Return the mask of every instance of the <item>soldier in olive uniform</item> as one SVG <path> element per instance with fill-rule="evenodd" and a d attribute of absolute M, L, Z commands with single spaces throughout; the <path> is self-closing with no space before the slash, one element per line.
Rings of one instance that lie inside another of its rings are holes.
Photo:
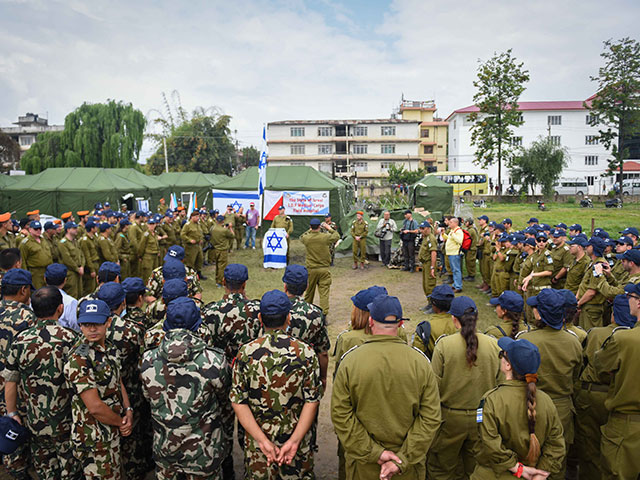
<path fill-rule="evenodd" d="M 185 264 L 195 270 L 200 276 L 202 279 L 202 273 L 201 272 L 203 264 L 202 244 L 204 236 L 201 229 L 198 224 L 200 219 L 199 211 L 195 210 L 191 213 L 189 221 L 182 227 L 180 236 L 185 250 Z"/>
<path fill-rule="evenodd" d="M 159 262 L 160 252 L 158 241 L 155 231 L 157 220 L 156 218 L 150 218 L 148 222 L 148 231 L 143 232 L 137 247 L 137 253 L 139 258 L 141 258 L 140 267 L 140 277 L 145 283 L 149 280 L 152 271 L 157 267 Z"/>
<path fill-rule="evenodd" d="M 246 215 L 244 214 L 243 207 L 240 207 L 237 212 L 235 218 L 234 233 L 236 240 L 236 249 L 242 249 L 242 243 L 245 237 L 246 230 L 245 225 L 246 219 Z"/>
<path fill-rule="evenodd" d="M 443 284 L 435 287 L 429 298 L 431 309 L 431 313 L 427 315 L 428 320 L 424 320 L 417 325 L 415 333 L 412 339 L 412 345 L 424 353 L 431 360 L 433 353 L 436 342 L 442 337 L 456 333 L 457 330 L 452 321 L 449 311 L 451 303 L 454 298 L 454 292 L 451 286 L 447 284 Z"/>
<path fill-rule="evenodd" d="M 98 300 L 91 300 L 82 302 L 78 319 L 84 338 L 72 351 L 64 368 L 65 377 L 75 392 L 72 402 L 72 439 L 74 446 L 74 455 L 81 462 L 85 477 L 93 479 L 112 479 L 119 480 L 123 478 L 119 435 L 126 436 L 131 434 L 133 423 L 133 412 L 121 377 L 117 348 L 107 340 L 107 332 L 111 324 L 111 311 L 105 302 Z"/>
<path fill-rule="evenodd" d="M 470 218 L 465 220 L 465 227 L 471 238 L 471 244 L 468 251 L 463 254 L 465 258 L 465 263 L 467 275 L 463 280 L 468 281 L 475 281 L 476 269 L 477 254 L 479 243 L 479 233 L 472 218 Z"/>
<path fill-rule="evenodd" d="M 237 215 L 232 205 L 227 205 L 227 209 L 224 215 L 224 225 L 230 227 L 234 233 L 234 238 L 235 240 L 235 234 Z M 229 240 L 228 252 L 230 253 L 233 249 L 234 239 Z"/>
<path fill-rule="evenodd" d="M 332 233 L 332 231 L 338 232 L 338 227 L 336 223 L 332 221 L 332 217 L 330 213 L 327 213 L 325 216 L 324 224 L 330 228 L 326 228 L 321 225 L 320 230 L 323 233 Z M 334 265 L 336 241 L 330 246 L 331 258 L 331 266 Z"/>
<path fill-rule="evenodd" d="M 211 230 L 211 242 L 213 246 L 213 259 L 216 264 L 216 285 L 221 288 L 222 286 L 223 275 L 228 261 L 228 245 L 235 239 L 232 227 L 228 227 L 225 223 L 225 217 L 219 214 L 216 219 L 216 223 Z"/>
<path fill-rule="evenodd" d="M 116 263 L 119 261 L 118 252 L 115 247 L 113 240 L 111 238 L 112 226 L 108 223 L 101 223 L 99 227 L 99 233 L 97 237 L 96 246 L 99 258 L 100 265 L 106 261 Z"/>
<path fill-rule="evenodd" d="M 265 330 L 264 335 L 242 346 L 234 362 L 232 387 L 230 397 L 235 412 L 239 422 L 246 430 L 244 451 L 246 478 L 253 478 L 308 479 L 314 479 L 313 467 L 314 463 L 310 429 L 316 415 L 322 392 L 317 358 L 311 347 L 287 334 L 286 330 L 289 322 L 291 303 L 287 295 L 280 291 L 272 290 L 263 295 L 260 305 L 260 318 Z"/>
<path fill-rule="evenodd" d="M 8 248 L 15 248 L 15 239 L 13 233 L 11 233 L 12 227 L 11 217 L 11 213 L 7 212 L 8 213 L 0 214 L 0 250 Z"/>
<path fill-rule="evenodd" d="M 385 479 L 399 472 L 403 478 L 416 480 L 425 478 L 425 463 L 426 455 L 441 423 L 440 402 L 437 380 L 424 354 L 408 346 L 397 337 L 398 327 L 403 321 L 401 305 L 396 297 L 379 295 L 369 304 L 370 316 L 369 323 L 373 335 L 361 345 L 350 350 L 342 359 L 334 380 L 331 405 L 331 416 L 337 436 L 345 451 L 347 478 L 358 480 L 377 478 Z"/>
<path fill-rule="evenodd" d="M 306 251 L 306 265 L 309 277 L 308 284 L 305 295 L 305 301 L 312 304 L 315 296 L 316 286 L 319 294 L 319 304 L 325 316 L 329 314 L 329 298 L 331 282 L 331 274 L 329 269 L 331 262 L 331 247 L 340 238 L 338 232 L 334 230 L 327 224 L 322 224 L 318 218 L 312 218 L 310 221 L 310 229 L 301 236 L 301 240 L 305 247 Z M 329 233 L 323 233 L 319 230 L 322 226 Z"/>
<path fill-rule="evenodd" d="M 519 278 L 521 281 L 521 287 L 526 301 L 530 297 L 537 295 L 543 290 L 551 287 L 551 280 L 553 265 L 553 259 L 548 249 L 546 249 L 548 238 L 545 234 L 540 232 L 536 237 L 536 249 L 534 253 L 530 255 L 531 261 L 527 268 L 523 265 Z M 525 311 L 526 313 L 525 318 L 529 323 L 534 323 L 533 309 L 526 302 Z"/>
<path fill-rule="evenodd" d="M 114 243 L 115 248 L 118 254 L 119 263 L 121 267 L 121 278 L 124 279 L 132 276 L 131 271 L 132 257 L 136 255 L 133 249 L 130 241 L 128 237 L 128 230 L 131 224 L 129 220 L 125 218 L 119 221 L 119 228 Z"/>
<path fill-rule="evenodd" d="M 33 282 L 36 289 L 45 285 L 44 272 L 47 266 L 53 262 L 51 251 L 44 243 L 41 237 L 42 231 L 42 227 L 39 221 L 34 220 L 29 223 L 29 235 L 22 240 L 19 247 L 22 258 L 22 266 L 31 272 L 33 278 Z"/>
<path fill-rule="evenodd" d="M 604 241 L 598 237 L 592 237 L 589 242 L 585 252 L 591 261 L 585 272 L 584 276 L 581 282 L 576 296 L 578 299 L 578 307 L 580 311 L 579 325 L 587 331 L 592 328 L 603 326 L 603 320 L 604 306 L 606 299 L 601 290 L 606 283 L 602 283 L 600 278 L 605 275 L 602 273 L 597 273 L 594 267 L 598 264 L 605 264 L 606 260 L 602 257 L 604 249 Z"/>
<path fill-rule="evenodd" d="M 63 313 L 64 307 L 60 291 L 56 287 L 48 286 L 37 290 L 32 297 L 32 307 L 38 319 L 35 325 L 19 333 L 14 339 L 4 370 L 7 409 L 8 415 L 17 419 L 29 429 L 31 436 L 29 443 L 34 466 L 39 478 L 76 479 L 79 473 L 79 466 L 73 455 L 71 440 L 71 391 L 64 378 L 63 369 L 66 358 L 78 339 L 78 335 L 74 331 L 59 325 L 58 320 Z M 17 407 L 19 402 L 26 410 L 26 417 L 20 419 Z"/>
<path fill-rule="evenodd" d="M 85 296 L 95 291 L 97 285 L 96 280 L 97 273 L 100 266 L 98 253 L 96 247 L 96 243 L 94 239 L 97 230 L 97 226 L 94 222 L 90 221 L 85 224 L 85 235 L 80 239 L 79 244 L 85 259 L 85 266 L 83 278 L 83 288 L 82 292 Z"/>
<path fill-rule="evenodd" d="M 496 315 L 502 321 L 490 328 L 484 333 L 498 339 L 504 337 L 516 338 L 517 334 L 522 331 L 531 331 L 530 325 L 522 319 L 524 307 L 524 301 L 522 297 L 519 293 L 513 291 L 507 290 L 498 297 L 495 297 L 490 300 L 490 304 L 496 307 Z"/>
<path fill-rule="evenodd" d="M 553 259 L 553 267 L 551 281 L 553 288 L 560 289 L 566 288 L 565 287 L 566 276 L 569 268 L 573 262 L 573 257 L 570 251 L 570 247 L 566 243 L 566 232 L 562 229 L 558 228 L 553 231 L 552 236 L 553 245 L 551 249 L 551 255 Z"/>
<path fill-rule="evenodd" d="M 482 252 L 479 263 L 480 271 L 483 282 L 478 288 L 482 291 L 486 291 L 490 289 L 492 270 L 492 251 L 491 238 L 492 228 L 488 226 L 489 218 L 485 215 L 478 217 L 478 225 L 480 226 L 479 235 L 479 244 L 478 249 Z"/>
<path fill-rule="evenodd" d="M 76 240 L 78 231 L 78 227 L 76 223 L 68 221 L 65 225 L 65 236 L 59 241 L 60 262 L 67 267 L 67 275 L 64 290 L 72 297 L 76 299 L 80 298 L 83 294 L 82 287 L 82 281 L 84 273 L 85 258 Z"/>
<path fill-rule="evenodd" d="M 145 353 L 141 368 L 144 395 L 150 401 L 154 428 L 153 449 L 157 467 L 157 478 L 164 480 L 174 479 L 178 473 L 191 479 L 202 478 L 221 479 L 221 462 L 228 455 L 231 444 L 221 426 L 231 415 L 228 398 L 231 381 L 230 371 L 223 352 L 209 347 L 195 332 L 203 326 L 200 311 L 192 299 L 183 297 L 172 301 L 168 307 L 164 325 L 167 332 L 159 348 Z M 200 395 L 191 397 L 196 390 Z M 191 398 L 186 403 L 181 398 Z"/>
<path fill-rule="evenodd" d="M 286 236 L 288 245 L 286 257 L 286 262 L 288 265 L 290 256 L 291 244 L 290 236 L 293 232 L 293 222 L 291 218 L 285 213 L 285 207 L 280 205 L 278 215 L 274 217 L 273 222 L 272 220 L 271 228 L 281 228 L 285 229 Z"/>
<path fill-rule="evenodd" d="M 569 246 L 571 255 L 573 256 L 573 260 L 567 270 L 565 285 L 565 288 L 577 294 L 581 282 L 584 277 L 585 272 L 589 265 L 590 261 L 589 257 L 586 255 L 585 250 L 588 245 L 588 240 L 581 236 L 580 236 L 566 242 Z"/>
<path fill-rule="evenodd" d="M 360 262 L 360 268 L 364 270 L 364 266 L 367 261 L 366 256 L 366 242 L 368 234 L 368 222 L 363 217 L 364 214 L 362 211 L 356 212 L 356 218 L 352 223 L 350 229 L 350 233 L 353 239 L 353 263 L 354 261 L 353 269 L 358 269 L 358 262 Z"/>
<path fill-rule="evenodd" d="M 501 246 L 498 248 L 493 256 L 494 264 L 491 287 L 492 297 L 497 297 L 503 292 L 510 289 L 509 281 L 515 260 L 518 254 L 511 243 L 511 236 L 504 234 L 497 239 Z"/>
<path fill-rule="evenodd" d="M 58 241 L 57 234 L 57 225 L 52 222 L 46 222 L 43 227 L 43 232 L 41 236 L 41 239 L 44 245 L 46 245 L 50 252 L 54 263 L 57 263 L 59 260 Z"/>
<path fill-rule="evenodd" d="M 432 233 L 432 227 L 429 222 L 425 221 L 419 225 L 422 236 L 422 243 L 418 255 L 418 259 L 422 265 L 422 285 L 425 296 L 429 297 L 436 285 L 437 281 L 436 275 L 437 259 L 437 244 L 435 236 Z M 431 313 L 430 307 L 427 307 L 426 313 Z"/>
<path fill-rule="evenodd" d="M 138 211 L 130 216 L 130 220 L 131 224 L 128 229 L 127 234 L 132 250 L 131 263 L 130 262 L 129 274 L 132 276 L 140 276 L 140 260 L 137 253 L 138 245 L 144 232 L 141 224 L 142 224 L 144 216 L 144 212 Z"/>
<path fill-rule="evenodd" d="M 168 208 L 168 206 L 167 206 L 164 198 L 160 198 L 159 203 L 157 207 L 157 213 L 163 215 L 167 212 Z"/>

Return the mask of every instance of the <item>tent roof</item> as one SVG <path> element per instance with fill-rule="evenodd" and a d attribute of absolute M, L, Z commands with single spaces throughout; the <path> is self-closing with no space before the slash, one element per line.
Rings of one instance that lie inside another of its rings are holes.
<path fill-rule="evenodd" d="M 11 185 L 7 186 L 5 190 L 73 191 L 86 192 L 131 190 L 136 191 L 146 190 L 147 186 L 130 180 L 107 169 L 101 168 L 49 168 L 37 174 L 24 176 Z"/>
<path fill-rule="evenodd" d="M 307 166 L 268 166 L 267 171 L 265 188 L 277 190 L 329 190 L 339 187 L 344 188 L 343 184 L 332 179 L 312 168 Z M 225 190 L 256 190 L 258 186 L 258 167 L 250 167 L 231 179 L 218 185 L 217 188 Z"/>
<path fill-rule="evenodd" d="M 450 185 L 436 177 L 435 175 L 427 175 L 414 184 L 414 186 L 416 185 L 436 187 L 441 187 L 452 188 Z"/>
<path fill-rule="evenodd" d="M 208 177 L 213 174 L 204 174 L 201 172 L 165 172 L 157 177 L 163 184 L 174 187 L 210 187 L 216 184 L 211 177 Z"/>
<path fill-rule="evenodd" d="M 16 183 L 21 176 L 16 177 L 2 174 L 1 176 L 0 174 L 0 187 L 4 187 Z"/>
<path fill-rule="evenodd" d="M 110 168 L 109 172 L 113 173 L 136 183 L 138 183 L 152 189 L 157 188 L 163 189 L 167 186 L 156 177 L 147 175 L 137 170 L 132 168 Z"/>

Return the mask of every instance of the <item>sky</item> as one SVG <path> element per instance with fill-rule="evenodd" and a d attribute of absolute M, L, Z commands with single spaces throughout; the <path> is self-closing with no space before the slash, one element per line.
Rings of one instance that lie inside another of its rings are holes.
<path fill-rule="evenodd" d="M 49 117 L 49 124 L 62 124 L 66 115 L 85 102 L 95 103 L 113 99 L 131 103 L 151 120 L 163 108 L 162 95 L 178 91 L 182 106 L 189 111 L 197 107 L 214 107 L 231 117 L 240 146 L 259 145 L 263 125 L 272 121 L 298 119 L 325 119 L 388 118 L 401 99 L 436 101 L 439 116 L 446 118 L 453 110 L 471 105 L 478 62 L 510 48 L 530 72 L 530 80 L 521 100 L 583 100 L 595 92 L 589 75 L 597 75 L 603 40 L 638 36 L 640 4 L 637 0 L 612 0 L 605 3 L 588 0 L 494 0 L 449 2 L 428 0 L 271 0 L 127 0 L 0 0 L 0 126 L 9 126 L 28 111 Z M 146 141 L 141 157 L 145 158 L 153 152 L 153 145 Z"/>

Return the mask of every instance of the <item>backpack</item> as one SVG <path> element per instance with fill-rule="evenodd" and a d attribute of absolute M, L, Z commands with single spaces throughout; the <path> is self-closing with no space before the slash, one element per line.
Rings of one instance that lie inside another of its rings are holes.
<path fill-rule="evenodd" d="M 472 239 L 468 231 L 463 229 L 462 231 L 463 233 L 463 240 L 461 246 L 461 252 L 467 252 L 471 247 L 472 243 Z"/>

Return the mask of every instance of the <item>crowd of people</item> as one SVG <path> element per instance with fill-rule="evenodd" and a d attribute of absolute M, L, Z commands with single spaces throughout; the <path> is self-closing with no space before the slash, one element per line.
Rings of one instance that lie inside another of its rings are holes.
<path fill-rule="evenodd" d="M 15 478 L 64 478 L 144 479 L 152 470 L 159 479 L 235 478 L 232 451 L 234 437 L 243 451 L 246 479 L 312 479 L 318 443 L 318 407 L 327 387 L 330 352 L 336 362 L 329 410 L 338 441 L 338 479 L 450 479 L 639 478 L 640 464 L 634 450 L 640 431 L 640 391 L 633 379 L 640 352 L 635 326 L 640 312 L 640 233 L 630 226 L 615 241 L 601 228 L 588 238 L 579 224 L 546 226 L 533 218 L 518 232 L 508 218 L 498 224 L 481 215 L 476 221 L 450 216 L 417 224 L 409 210 L 400 229 L 385 211 L 377 226 L 384 266 L 394 232 L 400 232 L 406 271 L 422 270 L 426 317 L 409 332 L 400 300 L 378 285 L 353 293 L 350 328 L 338 336 L 332 349 L 327 327 L 332 260 L 339 235 L 330 217 L 311 220 L 301 240 L 306 250 L 306 266 L 288 264 L 280 286 L 255 299 L 246 297 L 249 268 L 226 260 L 232 246 L 252 248 L 253 234 L 238 235 L 238 222 L 248 227 L 248 215 L 238 212 L 170 212 L 161 204 L 158 214 L 100 211 L 63 214 L 64 225 L 41 224 L 36 210 L 15 230 L 10 214 L 0 215 L 0 414 L 0 445 L 6 470 Z M 478 305 L 462 292 L 476 276 L 476 264 L 496 316 L 490 329 L 478 331 Z M 368 225 L 359 212 L 351 227 L 355 268 L 365 268 Z M 205 261 L 217 264 L 216 282 L 225 292 L 221 300 L 203 304 L 201 279 Z M 294 221 L 282 210 L 274 223 L 291 235 Z M 318 289 L 320 307 L 312 304 Z"/>

